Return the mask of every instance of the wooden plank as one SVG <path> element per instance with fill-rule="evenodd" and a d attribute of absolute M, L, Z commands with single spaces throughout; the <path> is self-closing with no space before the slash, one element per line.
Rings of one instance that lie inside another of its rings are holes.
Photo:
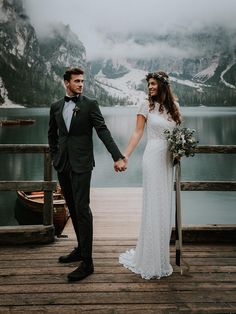
<path fill-rule="evenodd" d="M 214 251 L 235 251 L 236 247 L 234 244 L 224 243 L 214 243 L 212 246 L 212 243 L 207 243 L 199 244 L 187 243 L 183 249 L 187 251 L 208 251 L 212 249 Z M 110 238 L 112 239 L 106 238 L 99 238 L 95 237 L 93 244 L 94 247 L 101 247 L 101 246 L 109 248 L 111 246 L 117 247 L 122 246 L 126 247 L 135 246 L 137 242 L 137 239 L 124 239 Z M 56 249 L 69 251 L 75 247 L 77 243 L 75 239 L 67 238 L 56 238 L 54 244 L 53 242 L 53 247 Z M 29 250 L 46 249 L 51 247 L 50 245 L 36 246 L 30 244 L 28 245 L 24 245 L 24 247 L 20 247 L 15 245 L 10 246 L 1 248 L 2 251 L 9 250 L 15 250 L 13 251 L 22 250 Z M 174 246 L 172 243 L 170 246 L 170 250 L 174 250 Z"/>
<path fill-rule="evenodd" d="M 56 304 L 60 305 L 75 304 L 81 305 L 82 304 L 126 304 L 124 303 L 143 304 L 154 303 L 158 304 L 179 303 L 189 302 L 200 303 L 204 302 L 215 303 L 220 302 L 224 303 L 226 302 L 235 303 L 235 292 L 228 291 L 224 291 L 224 295 L 222 299 L 222 293 L 218 291 L 208 291 L 207 293 L 204 291 L 177 291 L 159 292 L 157 287 L 157 291 L 153 292 L 131 292 L 127 291 L 121 292 L 109 292 L 103 293 L 99 292 L 87 293 L 74 292 L 57 293 L 23 294 L 21 293 L 8 295 L 4 294 L 1 295 L 0 304 L 1 306 L 6 305 L 12 305 L 12 300 L 14 300 L 14 305 L 43 305 Z"/>
<path fill-rule="evenodd" d="M 113 238 L 120 239 L 137 237 L 139 230 L 139 225 L 141 216 L 142 196 L 142 188 L 98 188 L 94 189 L 91 189 L 91 206 L 94 216 L 94 238 L 106 238 L 108 239 Z M 69 235 L 70 238 L 75 236 L 70 224 L 65 228 L 64 233 Z"/>
<path fill-rule="evenodd" d="M 18 225 L 16 226 L 2 226 L 0 227 L 0 231 L 1 237 L 5 232 L 5 231 L 9 232 L 13 231 L 17 233 L 23 233 L 27 231 L 31 232 L 35 231 L 39 231 L 40 232 L 46 229 L 49 229 L 48 225 L 46 228 L 44 225 Z M 12 251 L 13 255 L 14 253 L 14 248 Z M 3 249 L 5 248 L 1 248 L 1 252 Z M 18 248 L 21 249 L 21 247 Z M 10 250 L 12 249 L 11 247 Z M 9 247 L 8 248 L 9 250 Z"/>
<path fill-rule="evenodd" d="M 236 191 L 236 181 L 181 181 L 181 190 L 184 191 Z M 176 185 L 174 185 L 174 189 L 176 189 Z"/>
<path fill-rule="evenodd" d="M 157 287 L 159 292 L 165 292 L 170 290 L 170 282 L 162 281 L 158 282 L 158 285 L 155 280 L 147 283 L 143 281 L 144 282 L 139 282 L 129 283 L 125 282 L 121 283 L 106 282 L 104 283 L 98 282 L 88 283 L 82 282 L 78 285 L 69 284 L 64 282 L 60 284 L 54 283 L 40 284 L 34 285 L 36 284 L 5 285 L 0 285 L 0 294 L 35 293 L 48 293 L 81 292 L 120 292 L 124 291 L 131 292 L 146 292 L 157 291 Z M 209 283 L 201 282 L 196 283 L 190 282 L 185 283 L 183 280 L 179 282 L 171 282 L 171 291 L 199 291 L 206 290 L 223 291 L 225 290 L 236 291 L 236 283 L 228 282 L 222 283 L 217 285 L 213 282 Z"/>
<path fill-rule="evenodd" d="M 42 153 L 49 152 L 49 146 L 46 144 L 0 144 L 0 153 L 22 153 Z"/>
<path fill-rule="evenodd" d="M 182 225 L 182 231 L 183 243 L 187 244 L 192 243 L 196 244 L 201 243 L 201 244 L 206 243 L 229 243 L 236 243 L 236 224 L 197 224 L 195 225 Z M 127 218 L 127 214 L 124 214 L 124 220 L 118 221 L 120 220 L 115 219 L 112 212 L 111 213 L 114 220 L 109 222 L 109 228 L 104 227 L 104 224 L 107 223 L 106 219 L 97 220 L 97 209 L 94 213 L 94 234 L 96 239 L 100 239 L 104 241 L 111 238 L 116 239 L 118 238 L 122 240 L 127 239 L 128 236 L 134 236 L 138 234 L 139 222 L 135 220 Z M 75 239 L 75 235 L 72 226 L 70 219 L 63 233 L 68 234 L 71 239 Z M 171 243 L 174 243 L 175 237 L 174 233 L 175 227 L 173 230 L 171 237 Z M 133 213 L 134 216 L 138 210 L 137 208 Z M 134 241 L 134 245 L 137 243 Z M 124 221 L 126 218 L 126 223 Z M 119 227 L 122 225 L 122 228 Z M 138 216 L 137 214 L 136 220 Z"/>
<path fill-rule="evenodd" d="M 22 260 L 18 262 L 6 263 L 1 262 L 0 267 L 0 274 L 9 273 L 14 267 L 18 274 L 22 274 L 22 268 L 25 268 L 26 273 L 30 273 L 34 267 L 36 272 L 40 268 L 44 273 L 48 269 L 53 269 L 52 271 L 57 270 L 62 268 L 65 269 L 63 265 L 57 262 L 58 258 L 54 259 L 56 260 L 42 261 L 42 262 L 33 260 L 35 261 Z M 203 272 L 207 269 L 213 267 L 224 267 L 227 263 L 227 267 L 231 267 L 231 271 L 235 272 L 236 264 L 236 258 L 203 258 L 195 258 L 190 259 L 188 258 L 184 258 L 184 261 L 188 263 L 191 271 L 196 271 Z M 116 259 L 94 259 L 94 265 L 97 271 L 102 272 L 103 268 L 108 272 L 110 271 L 116 273 L 123 273 L 123 269 L 119 263 L 118 265 L 118 258 Z M 68 266 L 74 268 L 78 267 L 79 263 L 77 262 L 73 262 Z M 175 260 L 173 256 L 171 259 L 171 264 L 174 266 Z"/>
<path fill-rule="evenodd" d="M 0 181 L 0 191 L 15 191 L 19 190 L 30 191 L 39 190 L 37 191 L 43 190 L 48 191 L 55 190 L 57 183 L 56 181 Z"/>
<path fill-rule="evenodd" d="M 35 245 L 31 244 L 22 246 L 5 246 L 1 247 L 0 252 L 0 260 L 5 260 L 11 258 L 12 255 L 25 255 L 27 259 L 28 254 L 36 253 L 40 256 L 44 253 L 48 253 L 48 259 L 52 258 L 51 257 L 51 253 L 61 254 L 66 254 L 72 251 L 76 245 L 76 241 L 71 241 L 64 238 L 60 240 L 56 239 L 52 246 L 47 244 L 41 245 Z M 209 245 L 203 244 L 204 245 L 194 244 L 185 244 L 183 247 L 183 254 L 189 256 L 197 255 L 203 257 L 208 256 L 217 256 L 219 253 L 226 257 L 230 256 L 232 257 L 236 252 L 236 246 L 227 244 L 214 244 Z M 110 253 L 112 249 L 112 251 L 119 253 L 128 249 L 136 246 L 136 241 L 132 241 L 104 240 L 100 241 L 96 240 L 93 244 L 93 252 L 95 253 L 99 252 Z M 175 254 L 175 246 L 170 244 L 170 251 L 171 255 Z"/>
<path fill-rule="evenodd" d="M 58 259 L 59 255 L 56 255 L 53 259 L 48 259 L 46 254 L 45 258 L 39 259 L 17 259 L 10 261 L 9 260 L 5 261 L 0 261 L 0 270 L 6 268 L 16 268 L 20 267 L 31 268 L 39 267 L 43 268 L 46 267 L 46 268 L 55 266 L 60 267 L 64 267 L 64 265 L 58 263 Z M 184 260 L 189 263 L 190 267 L 193 265 L 195 266 L 199 265 L 200 266 L 226 265 L 225 264 L 229 265 L 236 266 L 236 257 L 196 257 L 188 257 L 184 256 Z M 94 256 L 94 263 L 95 267 L 109 266 L 110 267 L 120 267 L 120 264 L 118 262 L 118 255 L 114 258 L 102 258 L 102 255 L 99 259 Z M 171 258 L 171 263 L 174 265 L 175 257 L 174 254 Z M 74 262 L 69 265 L 71 266 L 75 266 L 79 263 Z"/>
<path fill-rule="evenodd" d="M 125 314 L 129 313 L 132 314 L 137 314 L 144 313 L 151 314 L 168 313 L 165 311 L 172 310 L 177 310 L 178 306 L 171 304 L 159 305 L 155 304 L 141 305 L 143 306 L 133 304 L 121 305 L 114 304 L 106 305 L 102 304 L 90 305 L 56 305 L 51 304 L 51 305 L 42 306 L 38 305 L 34 306 L 13 306 L 9 307 L 5 306 L 0 306 L 0 313 L 7 314 L 11 313 L 24 314 L 29 312 L 39 314 L 45 313 L 68 314 L 68 313 L 73 314 L 85 314 L 89 313 L 98 314 Z"/>
<path fill-rule="evenodd" d="M 236 153 L 236 145 L 198 145 L 195 150 L 196 153 L 209 153 L 207 154 L 224 153 L 231 154 Z"/>
<path fill-rule="evenodd" d="M 13 244 L 19 243 L 17 244 L 34 243 L 50 243 L 54 241 L 54 226 L 52 225 L 45 226 L 41 225 L 31 225 L 29 226 L 1 226 L 0 229 L 0 243 L 1 245 L 5 245 L 15 243 Z"/>
<path fill-rule="evenodd" d="M 48 152 L 44 152 L 44 181 L 52 181 L 52 161 L 50 155 L 50 153 Z"/>
<path fill-rule="evenodd" d="M 57 251 L 52 248 L 50 253 L 50 249 L 42 251 L 40 250 L 37 254 L 33 248 L 32 250 L 33 252 L 23 250 L 22 252 L 18 251 L 14 252 L 15 251 L 4 251 L 4 247 L 0 252 L 1 254 L 0 263 L 5 261 L 30 260 L 48 260 L 48 261 L 57 259 L 58 256 L 68 254 L 72 250 L 66 250 Z M 187 251 L 189 252 L 184 251 L 183 254 L 184 257 L 193 258 L 197 257 L 206 258 L 210 257 L 213 258 L 236 258 L 235 251 L 223 251 L 221 252 L 213 250 L 208 253 L 204 251 L 197 250 L 196 252 L 192 251 Z M 130 248 L 129 246 L 124 249 L 121 248 L 119 251 L 113 252 L 109 252 L 109 250 L 106 252 L 97 252 L 94 248 L 93 258 L 98 259 L 114 259 L 118 258 L 118 255 L 123 252 Z M 170 254 L 171 258 L 175 256 L 175 251 L 171 250 Z"/>
<path fill-rule="evenodd" d="M 236 243 L 236 224 L 231 225 L 213 224 L 207 224 L 205 225 L 183 225 L 182 229 L 182 233 L 183 243 Z M 175 228 L 173 228 L 171 236 L 171 242 L 173 242 L 174 244 L 175 238 Z"/>
<path fill-rule="evenodd" d="M 29 244 L 27 247 L 19 246 L 21 247 L 1 247 L 0 252 L 0 261 L 14 260 L 41 259 L 46 259 L 48 260 L 58 258 L 56 257 L 60 255 L 67 254 L 73 250 L 75 246 L 68 245 L 68 246 L 50 246 L 45 244 L 44 247 L 32 244 L 30 248 Z M 230 246 L 225 247 L 217 245 L 216 247 L 204 246 L 201 248 L 198 244 L 195 250 L 194 245 L 185 244 L 184 246 L 183 255 L 189 257 L 235 257 L 236 251 L 236 247 Z M 93 247 L 93 254 L 94 258 L 116 258 L 119 253 L 123 252 L 128 249 L 136 246 L 132 243 L 123 246 L 121 243 L 119 245 L 108 245 L 104 246 L 95 244 Z M 175 255 L 175 248 L 172 244 L 170 247 L 170 255 L 173 256 Z M 113 246 L 117 249 L 113 250 Z"/>
<path fill-rule="evenodd" d="M 55 250 L 52 246 L 51 252 L 49 248 L 46 250 L 40 249 L 40 252 L 35 252 L 35 249 L 30 250 L 14 251 L 13 250 L 5 251 L 1 249 L 0 265 L 3 265 L 2 262 L 27 261 L 40 261 L 44 260 L 48 262 L 57 260 L 58 256 L 67 254 L 71 250 Z M 214 259 L 221 258 L 236 258 L 236 251 L 223 251 L 221 252 L 212 250 L 208 252 L 204 251 L 197 250 L 199 251 L 184 251 L 182 255 L 186 258 L 216 258 Z M 120 247 L 112 252 L 110 252 L 109 248 L 105 250 L 98 250 L 94 247 L 93 256 L 94 259 L 101 259 L 105 260 L 110 259 L 114 259 L 114 260 L 118 258 L 119 254 L 125 251 L 131 247 L 128 246 Z M 175 256 L 175 251 L 172 250 L 169 255 L 174 258 Z"/>
<path fill-rule="evenodd" d="M 226 282 L 234 284 L 236 281 L 236 273 L 224 272 L 216 272 L 218 273 L 210 272 L 193 272 L 188 276 L 183 275 L 181 276 L 179 271 L 175 271 L 170 277 L 164 279 L 166 282 L 171 283 L 170 288 L 171 288 L 172 283 L 181 283 L 181 284 L 190 282 L 195 284 L 199 282 L 206 283 L 213 283 L 216 285 L 224 285 Z M 14 276 L 6 275 L 1 277 L 1 285 L 10 285 L 14 288 L 14 285 L 31 284 L 68 284 L 66 276 L 68 272 L 65 269 L 65 272 L 58 274 L 54 273 L 54 274 L 47 273 L 49 274 L 40 273 L 42 274 L 34 274 L 12 275 Z M 148 283 L 152 281 L 147 281 L 136 275 L 130 272 L 117 274 L 101 273 L 96 273 L 96 271 L 93 275 L 88 277 L 84 280 L 80 282 L 80 284 L 93 283 Z M 164 280 L 159 281 L 154 281 L 158 284 Z"/>
<path fill-rule="evenodd" d="M 11 313 L 20 314 L 30 313 L 39 314 L 45 313 L 76 314 L 85 314 L 89 313 L 98 314 L 141 314 L 145 313 L 145 314 L 188 313 L 235 313 L 236 309 L 235 303 L 217 303 L 213 304 L 205 303 L 189 303 L 180 303 L 176 304 L 172 303 L 164 304 L 120 304 L 110 304 L 106 305 L 102 304 L 90 305 L 61 305 L 63 306 L 53 304 L 49 305 L 21 306 L 10 306 L 12 307 L 4 306 L 0 306 L 0 313 L 7 314 Z"/>
<path fill-rule="evenodd" d="M 50 191 L 45 191 L 44 194 L 44 198 L 43 217 L 43 224 L 46 225 L 52 225 L 53 223 L 53 194 L 52 190 Z M 51 158 L 49 152 L 45 152 L 44 155 L 44 181 L 52 181 L 52 163 Z"/>
<path fill-rule="evenodd" d="M 53 223 L 53 191 L 45 191 L 44 194 L 44 198 L 43 215 L 43 224 L 46 225 L 52 225 Z"/>
<path fill-rule="evenodd" d="M 40 153 L 49 152 L 49 146 L 46 144 L 0 144 L 0 153 Z M 231 153 L 236 153 L 236 145 L 198 145 L 195 150 L 196 153 L 226 153 L 233 154 Z"/>
<path fill-rule="evenodd" d="M 59 266 L 41 267 L 27 268 L 23 267 L 11 268 L 6 268 L 0 269 L 0 276 L 10 276 L 33 275 L 64 274 L 66 280 L 66 274 L 67 274 L 77 267 L 78 264 L 71 264 L 63 267 L 61 265 Z M 202 262 L 203 263 L 197 262 L 201 265 L 190 265 L 190 274 L 195 272 L 202 273 L 213 272 L 218 273 L 222 273 L 227 272 L 236 273 L 236 265 L 229 266 L 228 264 L 220 265 L 206 265 Z M 108 266 L 96 266 L 95 270 L 96 274 L 127 274 L 131 272 L 122 266 L 118 267 Z M 179 272 L 179 268 L 173 264 L 174 271 Z M 218 263 L 213 263 L 216 264 Z"/>

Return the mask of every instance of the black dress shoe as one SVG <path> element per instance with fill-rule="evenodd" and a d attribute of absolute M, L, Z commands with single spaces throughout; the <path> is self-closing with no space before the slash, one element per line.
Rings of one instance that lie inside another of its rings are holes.
<path fill-rule="evenodd" d="M 74 248 L 74 250 L 69 254 L 64 256 L 60 256 L 58 261 L 61 263 L 68 263 L 77 261 L 81 261 L 82 259 L 81 255 L 78 248 Z"/>
<path fill-rule="evenodd" d="M 90 275 L 94 272 L 94 268 L 93 263 L 87 264 L 83 261 L 79 267 L 69 274 L 68 275 L 68 280 L 71 281 L 79 281 L 85 278 Z"/>

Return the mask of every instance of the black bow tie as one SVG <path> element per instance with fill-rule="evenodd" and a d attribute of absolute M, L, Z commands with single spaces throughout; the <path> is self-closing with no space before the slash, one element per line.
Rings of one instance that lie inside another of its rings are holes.
<path fill-rule="evenodd" d="M 70 96 L 65 96 L 64 98 L 65 102 L 74 101 L 72 102 L 77 103 L 79 98 L 78 96 L 68 97 Z"/>

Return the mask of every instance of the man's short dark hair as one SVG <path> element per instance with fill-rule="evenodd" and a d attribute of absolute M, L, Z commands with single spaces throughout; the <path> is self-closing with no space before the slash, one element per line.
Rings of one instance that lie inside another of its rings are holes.
<path fill-rule="evenodd" d="M 80 68 L 70 68 L 66 70 L 63 76 L 65 82 L 66 81 L 70 81 L 72 75 L 83 75 L 84 73 L 84 71 Z"/>

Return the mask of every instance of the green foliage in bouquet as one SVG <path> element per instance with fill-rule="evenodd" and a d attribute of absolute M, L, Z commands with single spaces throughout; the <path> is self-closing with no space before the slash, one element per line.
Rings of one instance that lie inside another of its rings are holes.
<path fill-rule="evenodd" d="M 198 142 L 195 138 L 193 134 L 196 132 L 194 129 L 184 128 L 177 126 L 171 131 L 168 129 L 164 131 L 164 133 L 169 145 L 169 150 L 171 151 L 174 165 L 179 161 L 182 156 L 187 156 L 185 157 L 194 156 L 196 147 Z"/>

